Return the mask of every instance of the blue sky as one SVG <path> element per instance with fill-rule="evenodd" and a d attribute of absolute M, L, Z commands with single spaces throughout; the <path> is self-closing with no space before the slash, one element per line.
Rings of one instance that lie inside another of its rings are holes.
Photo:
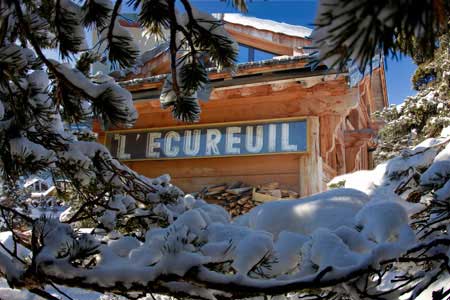
<path fill-rule="evenodd" d="M 291 24 L 307 26 L 312 28 L 317 6 L 317 0 L 254 0 L 248 3 L 248 15 L 260 18 L 270 19 Z M 386 78 L 390 103 L 397 104 L 401 103 L 406 96 L 415 94 L 415 91 L 411 89 L 411 84 L 410 79 L 415 69 L 415 65 L 409 57 L 403 56 L 399 61 L 386 57 L 387 69 L 387 78 Z M 227 12 L 237 12 L 226 1 L 214 0 L 191 0 L 194 6 L 201 10 L 212 13 Z"/>

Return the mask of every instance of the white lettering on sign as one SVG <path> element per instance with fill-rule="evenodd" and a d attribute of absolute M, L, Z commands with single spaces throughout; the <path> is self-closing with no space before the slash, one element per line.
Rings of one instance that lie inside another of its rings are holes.
<path fill-rule="evenodd" d="M 115 134 L 114 137 L 118 142 L 118 146 L 117 157 L 120 159 L 129 159 L 131 155 L 125 152 L 126 140 L 126 136 L 122 135 Z"/>
<path fill-rule="evenodd" d="M 155 140 L 161 138 L 161 132 L 150 132 L 148 135 L 148 140 L 147 144 L 146 157 L 151 158 L 156 158 L 160 157 L 160 153 L 155 151 L 155 150 L 160 148 L 161 147 L 161 143 L 158 141 Z"/>
<path fill-rule="evenodd" d="M 173 145 L 173 141 L 178 142 L 180 142 L 181 139 L 180 134 L 174 131 L 169 131 L 165 136 L 164 152 L 167 157 L 176 157 L 178 154 L 180 149 L 178 145 Z"/>
<path fill-rule="evenodd" d="M 276 125 L 274 124 L 270 124 L 269 127 L 269 138 L 268 151 L 271 152 L 275 152 L 276 150 Z"/>
<path fill-rule="evenodd" d="M 281 124 L 281 147 L 282 151 L 291 152 L 297 151 L 297 145 L 291 144 L 289 144 L 289 136 L 290 138 L 289 131 L 289 124 L 285 123 Z"/>
<path fill-rule="evenodd" d="M 132 159 L 159 159 L 228 156 L 307 152 L 307 123 L 305 119 L 288 121 L 263 121 L 240 125 L 236 123 L 226 127 L 226 124 L 209 128 L 205 125 L 201 127 L 187 128 L 182 127 L 162 129 L 158 131 L 147 131 L 116 133 L 106 133 L 106 145 L 117 158 L 125 160 Z"/>
<path fill-rule="evenodd" d="M 241 139 L 240 137 L 241 129 L 240 127 L 228 127 L 226 130 L 226 138 L 225 153 L 228 154 L 239 154 L 240 152 L 240 148 L 239 146 Z M 237 143 L 237 147 L 235 146 Z"/>
<path fill-rule="evenodd" d="M 206 155 L 220 155 L 220 151 L 219 150 L 218 145 L 221 139 L 222 134 L 221 134 L 220 130 L 216 129 L 207 129 L 206 136 Z"/>
<path fill-rule="evenodd" d="M 256 127 L 256 133 L 255 137 L 253 132 L 255 126 L 247 126 L 246 129 L 246 150 L 251 153 L 260 153 L 263 147 L 263 127 L 264 126 L 260 125 Z"/>
<path fill-rule="evenodd" d="M 200 149 L 201 130 L 197 129 L 195 130 L 187 130 L 185 131 L 184 140 L 184 147 L 183 149 L 185 154 L 189 156 L 194 156 L 198 154 Z"/>

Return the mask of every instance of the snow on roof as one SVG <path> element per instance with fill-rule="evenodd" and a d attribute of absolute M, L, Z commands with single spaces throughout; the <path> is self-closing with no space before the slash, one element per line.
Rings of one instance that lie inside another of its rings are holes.
<path fill-rule="evenodd" d="M 229 23 L 238 24 L 245 26 L 249 26 L 261 30 L 265 30 L 292 36 L 296 37 L 305 38 L 310 36 L 312 32 L 312 29 L 302 26 L 297 25 L 293 25 L 281 22 L 277 22 L 272 20 L 263 19 L 247 16 L 237 13 L 226 13 L 222 14 L 212 14 L 217 18 Z"/>
<path fill-rule="evenodd" d="M 38 181 L 42 179 L 35 177 L 32 178 L 30 178 L 26 180 L 23 186 L 26 188 Z"/>
<path fill-rule="evenodd" d="M 168 42 L 164 42 L 160 44 L 141 54 L 139 58 L 140 62 L 140 64 L 144 64 L 150 60 L 154 58 L 162 53 L 166 52 L 169 48 L 169 44 Z"/>
<path fill-rule="evenodd" d="M 52 186 L 53 185 L 53 181 L 50 175 L 48 174 L 40 174 L 40 176 L 38 175 L 33 175 L 27 178 L 26 179 L 23 185 L 26 188 L 39 181 L 44 182 L 48 184 L 48 186 Z"/>
<path fill-rule="evenodd" d="M 234 72 L 254 67 L 258 67 L 274 65 L 278 65 L 287 64 L 299 61 L 306 60 L 310 57 L 310 54 L 302 54 L 304 55 L 285 56 L 281 56 L 275 57 L 271 59 L 259 61 L 252 62 L 248 62 L 236 64 L 236 68 Z M 138 84 L 147 83 L 158 82 L 166 78 L 168 74 L 162 74 L 141 78 L 136 78 L 129 80 L 124 81 L 120 81 L 117 83 L 121 86 L 130 86 Z M 218 72 L 217 68 L 213 67 L 206 70 L 209 72 Z"/>
<path fill-rule="evenodd" d="M 32 198 L 44 198 L 48 196 L 53 192 L 57 189 L 56 188 L 55 186 L 50 186 L 46 191 L 40 192 L 32 192 L 31 195 Z"/>

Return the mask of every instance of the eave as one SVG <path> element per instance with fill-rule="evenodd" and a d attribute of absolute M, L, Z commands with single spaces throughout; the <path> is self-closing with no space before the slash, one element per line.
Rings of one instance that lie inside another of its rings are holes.
<path fill-rule="evenodd" d="M 214 68 L 208 70 L 210 82 L 213 89 L 234 88 L 246 85 L 268 84 L 271 82 L 288 81 L 329 75 L 337 76 L 338 75 L 346 75 L 346 73 L 338 73 L 323 66 L 319 66 L 313 70 L 308 65 L 309 61 L 307 56 L 296 56 L 292 57 L 273 59 L 264 61 L 238 64 L 233 72 L 229 70 L 219 71 Z M 163 74 L 144 78 L 138 78 L 131 80 L 119 82 L 121 85 L 129 90 L 133 95 L 134 100 L 154 99 L 159 98 L 160 91 L 165 79 L 168 74 Z"/>

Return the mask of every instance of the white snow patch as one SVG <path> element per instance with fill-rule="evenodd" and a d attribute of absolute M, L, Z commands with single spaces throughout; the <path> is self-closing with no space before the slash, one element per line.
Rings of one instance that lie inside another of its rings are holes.
<path fill-rule="evenodd" d="M 250 234 L 242 240 L 238 244 L 235 251 L 235 258 L 231 266 L 238 272 L 242 274 L 246 274 L 259 262 L 267 255 L 272 251 L 273 247 L 273 239 L 272 235 L 264 233 L 254 233 Z"/>
<path fill-rule="evenodd" d="M 437 154 L 433 161 L 433 164 L 421 175 L 420 181 L 422 185 L 437 185 L 445 183 L 450 177 L 450 142 L 444 149 Z"/>
<path fill-rule="evenodd" d="M 435 199 L 439 201 L 443 201 L 448 200 L 450 199 L 450 180 L 448 180 L 444 185 L 443 187 L 435 191 Z"/>
<path fill-rule="evenodd" d="M 225 22 L 237 24 L 245 26 L 249 26 L 261 30 L 265 30 L 269 31 L 302 38 L 308 37 L 312 34 L 312 29 L 302 26 L 287 24 L 282 22 L 278 22 L 271 20 L 263 19 L 247 16 L 237 13 L 226 13 L 224 14 L 214 14 L 217 18 L 225 21 Z"/>
<path fill-rule="evenodd" d="M 337 189 L 296 200 L 288 200 L 269 202 L 256 207 L 247 214 L 236 219 L 235 223 L 241 225 L 247 226 L 253 229 L 263 230 L 272 233 L 276 238 L 280 232 L 285 230 L 307 235 L 311 234 L 318 228 L 325 228 L 334 229 L 344 225 L 349 226 L 353 226 L 353 218 L 360 209 L 369 201 L 369 197 L 365 193 L 352 189 Z"/>
<path fill-rule="evenodd" d="M 323 228 L 318 228 L 312 235 L 312 241 L 305 246 L 311 246 L 310 258 L 313 263 L 319 266 L 319 271 L 320 271 L 329 266 L 336 268 L 344 268 L 353 266 L 359 264 L 362 258 L 359 254 L 352 252 L 348 246 L 334 233 L 327 229 Z"/>
<path fill-rule="evenodd" d="M 369 240 L 371 240 L 377 243 L 392 242 L 400 242 L 406 246 L 413 244 L 415 241 L 414 233 L 409 226 L 409 221 L 408 216 L 404 208 L 398 203 L 390 201 L 384 201 L 367 204 L 361 211 L 359 211 L 355 218 L 357 227 L 362 228 L 361 234 Z"/>
<path fill-rule="evenodd" d="M 55 157 L 55 153 L 51 150 L 46 149 L 46 148 L 39 144 L 34 143 L 25 137 L 17 137 L 19 138 L 14 138 L 9 141 L 10 147 L 10 151 L 12 156 L 21 161 L 24 158 L 31 158 L 35 161 L 43 161 L 49 163 L 54 162 Z"/>

